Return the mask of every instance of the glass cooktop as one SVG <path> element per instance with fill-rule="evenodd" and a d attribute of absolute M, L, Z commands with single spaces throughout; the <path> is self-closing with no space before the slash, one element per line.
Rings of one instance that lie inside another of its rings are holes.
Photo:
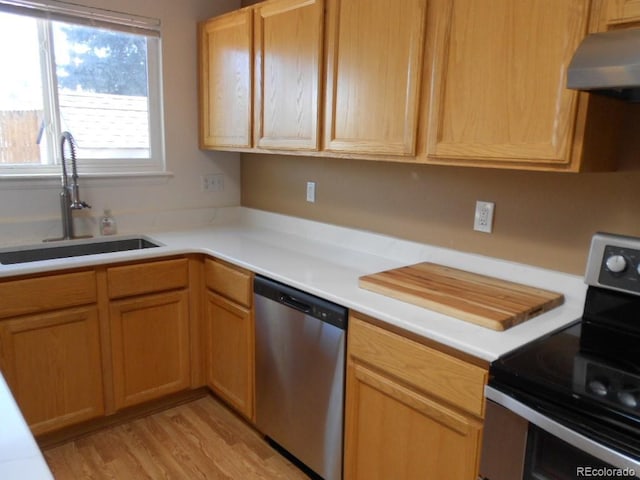
<path fill-rule="evenodd" d="M 640 458 L 640 375 L 637 371 L 629 370 L 626 365 L 581 349 L 581 333 L 584 325 L 582 319 L 563 329 L 530 344 L 492 363 L 489 384 L 548 416 L 583 434 L 607 443 L 633 457 Z"/>

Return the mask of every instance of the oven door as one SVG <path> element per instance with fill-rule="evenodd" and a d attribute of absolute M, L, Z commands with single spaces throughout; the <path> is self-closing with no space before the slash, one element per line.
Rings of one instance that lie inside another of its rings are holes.
<path fill-rule="evenodd" d="M 623 479 L 640 478 L 640 462 L 574 431 L 494 388 L 486 386 L 487 404 L 480 471 L 481 477 L 490 480 L 570 480 L 582 478 L 592 478 Z"/>

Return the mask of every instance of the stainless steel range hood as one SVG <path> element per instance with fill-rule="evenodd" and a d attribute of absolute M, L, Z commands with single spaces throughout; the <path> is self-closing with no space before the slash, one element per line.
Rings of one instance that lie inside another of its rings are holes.
<path fill-rule="evenodd" d="M 567 88 L 586 91 L 594 93 L 607 95 L 633 102 L 640 102 L 640 28 L 589 34 L 581 43 L 575 53 L 568 67 Z"/>

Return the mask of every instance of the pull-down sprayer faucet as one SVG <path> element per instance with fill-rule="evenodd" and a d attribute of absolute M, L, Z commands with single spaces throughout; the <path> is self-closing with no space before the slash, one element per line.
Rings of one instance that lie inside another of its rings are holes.
<path fill-rule="evenodd" d="M 72 214 L 73 210 L 79 210 L 92 207 L 85 202 L 80 200 L 79 193 L 78 178 L 76 160 L 76 146 L 75 141 L 70 132 L 66 131 L 61 134 L 60 144 L 60 148 L 62 168 L 62 190 L 60 194 L 60 199 L 62 223 L 62 240 L 77 238 L 74 233 L 73 215 Z M 67 160 L 65 149 L 67 143 L 69 144 L 69 148 L 71 163 L 71 180 L 70 182 L 66 164 Z"/>

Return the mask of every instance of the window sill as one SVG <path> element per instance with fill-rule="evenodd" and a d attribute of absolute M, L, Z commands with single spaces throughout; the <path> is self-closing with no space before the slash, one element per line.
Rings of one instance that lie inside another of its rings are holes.
<path fill-rule="evenodd" d="M 158 185 L 165 184 L 174 176 L 173 172 L 133 172 L 129 173 L 88 173 L 79 175 L 79 183 L 81 186 L 94 187 L 132 184 L 139 185 Z M 12 189 L 21 190 L 27 188 L 40 188 L 44 189 L 59 188 L 61 183 L 61 174 L 52 174 L 0 174 L 0 186 L 4 189 Z"/>

